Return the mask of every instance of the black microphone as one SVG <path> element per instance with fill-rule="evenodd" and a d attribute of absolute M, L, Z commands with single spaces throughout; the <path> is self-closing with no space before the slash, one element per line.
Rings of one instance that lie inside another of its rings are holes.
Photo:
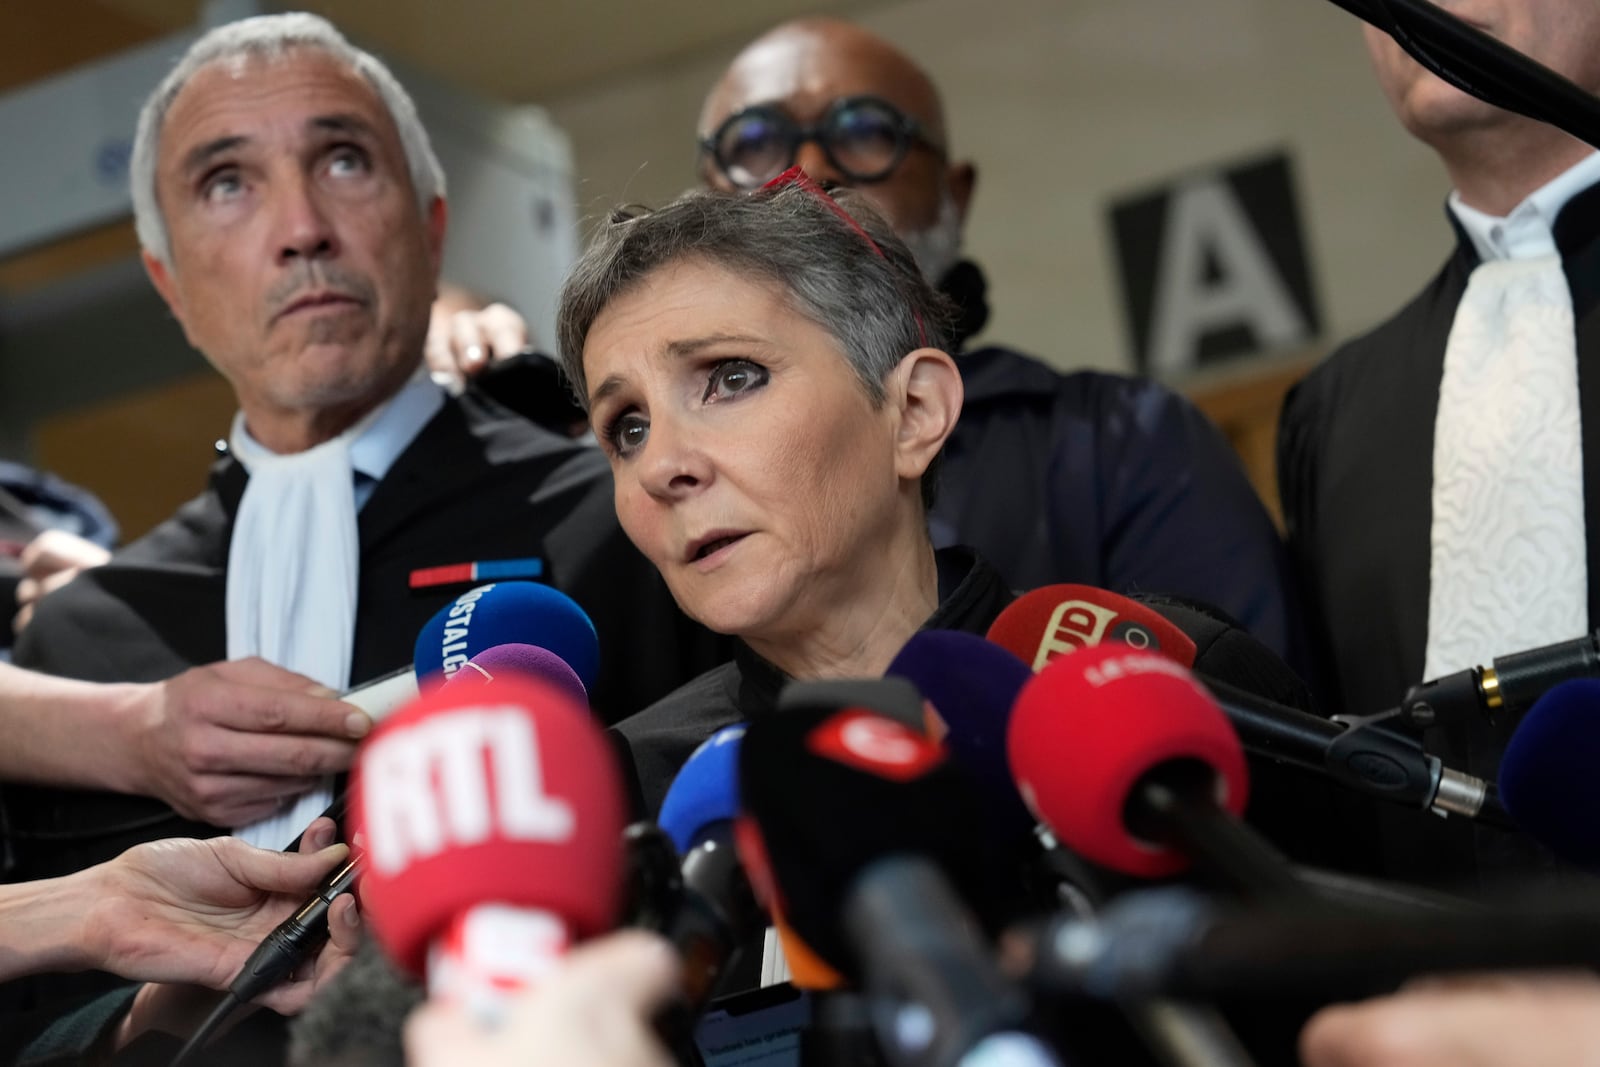
<path fill-rule="evenodd" d="M 1595 967 L 1600 961 L 1600 910 L 1589 895 L 1571 892 L 1524 897 L 1492 906 L 1476 902 L 1453 909 L 1418 910 L 1337 907 L 1322 901 L 1243 910 L 1218 903 L 1184 887 L 1163 887 L 1122 895 L 1092 920 L 1066 916 L 1051 921 L 1032 937 L 1031 986 L 1043 995 L 1118 1000 L 1160 996 L 1186 1000 L 1312 996 L 1322 1000 L 1354 998 L 1390 988 L 1420 973 L 1533 968 Z"/>
<path fill-rule="evenodd" d="M 1445 766 L 1438 757 L 1428 754 L 1418 740 L 1376 724 L 1388 716 L 1327 719 L 1278 704 L 1198 673 L 1196 677 L 1211 692 L 1249 751 L 1326 774 L 1347 787 L 1379 799 L 1440 814 L 1456 814 L 1506 829 L 1514 826 L 1492 782 Z"/>
<path fill-rule="evenodd" d="M 328 938 L 328 911 L 339 896 L 353 891 L 362 866 L 361 857 L 353 851 L 347 859 L 326 877 L 306 902 L 265 937 L 236 974 L 227 991 L 202 1023 L 192 1033 L 172 1060 L 172 1067 L 179 1067 L 192 1062 L 222 1025 L 238 1008 L 273 988 L 287 978 L 296 966 L 319 948 Z"/>
<path fill-rule="evenodd" d="M 1399 719 L 1394 712 L 1362 717 L 1314 715 L 1309 691 L 1286 665 L 1217 608 L 1192 599 L 1140 593 L 1137 602 L 1160 613 L 1197 644 L 1192 671 L 1223 708 L 1247 750 L 1257 756 L 1301 768 L 1375 798 L 1439 814 L 1457 814 L 1503 828 L 1511 825 L 1493 783 L 1445 766 L 1412 737 L 1382 725 Z"/>
<path fill-rule="evenodd" d="M 1600 678 L 1600 631 L 1581 637 L 1495 658 L 1490 667 L 1474 666 L 1409 688 L 1401 704 L 1401 716 L 1411 725 L 1421 729 L 1435 725 L 1442 717 L 1481 714 L 1493 720 L 1498 713 L 1520 714 L 1527 711 L 1538 699 L 1555 686 L 1571 680 Z"/>
<path fill-rule="evenodd" d="M 893 1021 L 878 1028 L 881 1041 L 892 1063 L 968 1066 L 998 1062 L 1017 1067 L 1046 1067 L 1062 1063 L 1053 1050 L 1027 1027 L 1032 1004 L 1024 991 L 1000 972 L 963 906 L 938 868 L 924 857 L 891 854 L 868 865 L 859 873 L 845 903 L 843 919 L 863 963 L 865 983 L 880 1013 Z"/>
<path fill-rule="evenodd" d="M 305 903 L 267 935 L 249 957 L 230 985 L 229 994 L 239 1003 L 247 1002 L 266 992 L 287 978 L 296 965 L 317 949 L 328 937 L 328 911 L 339 896 L 354 891 L 362 866 L 362 858 L 353 851 L 345 862 L 328 875 Z"/>
<path fill-rule="evenodd" d="M 830 966 L 866 988 L 880 1045 L 895 1063 L 965 1064 L 999 1046 L 1016 1050 L 1018 1064 L 1057 1062 L 1034 1030 L 1030 1002 L 973 946 L 976 928 L 1006 922 L 1018 902 L 1016 889 L 1005 884 L 981 802 L 939 744 L 915 729 L 860 706 L 837 709 L 798 709 L 750 723 L 740 751 L 740 788 L 745 814 L 735 826 L 739 852 L 752 882 L 777 901 L 796 933 Z"/>

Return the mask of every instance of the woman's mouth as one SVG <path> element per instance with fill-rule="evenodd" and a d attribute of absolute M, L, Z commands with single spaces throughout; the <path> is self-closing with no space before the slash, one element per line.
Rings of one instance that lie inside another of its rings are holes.
<path fill-rule="evenodd" d="M 718 534 L 692 545 L 689 557 L 690 563 L 698 563 L 711 560 L 744 538 L 748 534 L 742 533 Z"/>

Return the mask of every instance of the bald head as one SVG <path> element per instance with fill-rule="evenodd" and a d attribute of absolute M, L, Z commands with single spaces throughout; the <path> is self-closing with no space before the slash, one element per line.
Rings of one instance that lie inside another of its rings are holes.
<path fill-rule="evenodd" d="M 883 39 L 851 23 L 829 18 L 810 18 L 784 23 L 763 35 L 741 51 L 708 96 L 700 115 L 699 132 L 703 141 L 730 116 L 755 105 L 778 107 L 803 127 L 818 122 L 836 101 L 853 96 L 876 96 L 919 123 L 929 145 L 916 144 L 886 178 L 859 184 L 838 171 L 817 143 L 801 144 L 796 161 L 817 179 L 858 187 L 882 211 L 903 237 L 911 238 L 940 224 L 942 214 L 959 231 L 973 184 L 973 168 L 967 163 L 949 163 L 941 152 L 947 145 L 943 107 L 932 81 L 918 65 Z M 703 179 L 713 187 L 732 188 L 707 154 L 701 161 Z"/>

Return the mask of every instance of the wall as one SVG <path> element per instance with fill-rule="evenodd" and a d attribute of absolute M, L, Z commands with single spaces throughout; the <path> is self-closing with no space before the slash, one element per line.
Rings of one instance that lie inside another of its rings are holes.
<path fill-rule="evenodd" d="M 1053 0 L 911 0 L 866 10 L 859 20 L 921 58 L 945 94 L 953 152 L 978 161 L 981 175 L 967 236 L 969 249 L 990 274 L 993 315 L 986 334 L 1066 366 L 1131 367 L 1105 218 L 1109 200 L 1193 168 L 1285 146 L 1295 161 L 1327 339 L 1350 335 L 1381 318 L 1431 274 L 1451 238 L 1442 216 L 1443 169 L 1395 125 L 1371 77 L 1355 19 L 1321 0 Z M 693 131 L 703 95 L 742 41 L 604 86 L 542 102 L 573 138 L 580 181 L 580 214 L 593 217 L 617 201 L 662 202 L 694 181 Z"/>

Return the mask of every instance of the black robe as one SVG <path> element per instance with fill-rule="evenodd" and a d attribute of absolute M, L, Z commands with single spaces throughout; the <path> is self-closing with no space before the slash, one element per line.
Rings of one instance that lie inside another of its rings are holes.
<path fill-rule="evenodd" d="M 1471 242 L 1458 228 L 1458 247 L 1429 285 L 1392 319 L 1340 348 L 1289 394 L 1279 429 L 1279 478 L 1292 555 L 1318 634 L 1331 685 L 1328 709 L 1364 715 L 1397 706 L 1410 686 L 1423 680 L 1429 593 L 1433 439 L 1446 343 L 1469 276 L 1480 260 Z M 1591 627 L 1597 618 L 1600 463 L 1593 427 L 1600 421 L 1600 284 L 1600 185 L 1569 200 L 1553 227 L 1574 305 L 1583 452 Z M 1428 815 L 1385 808 L 1378 813 L 1390 874 L 1439 882 L 1463 882 L 1550 863 L 1527 839 Z M 1423 736 L 1428 750 L 1456 769 L 1492 778 L 1516 720 L 1506 715 L 1496 726 L 1477 715 L 1442 722 Z"/>

